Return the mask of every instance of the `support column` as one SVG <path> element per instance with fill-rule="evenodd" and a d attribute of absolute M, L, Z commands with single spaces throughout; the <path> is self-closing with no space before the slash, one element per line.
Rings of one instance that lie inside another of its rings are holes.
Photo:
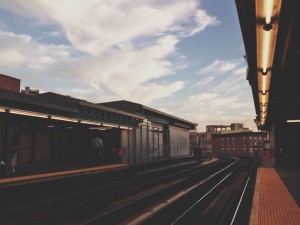
<path fill-rule="evenodd" d="M 4 167 L 4 176 L 8 177 L 11 173 L 11 168 L 10 164 L 12 155 L 11 147 L 12 149 L 12 119 L 10 114 L 9 113 L 5 113 L 3 123 L 4 144 L 4 154 L 3 156 L 5 164 Z"/>
<path fill-rule="evenodd" d="M 274 121 L 273 131 L 274 129 L 275 151 L 275 159 L 276 167 L 280 167 L 282 168 L 286 167 L 286 162 L 287 152 L 285 147 L 286 145 L 286 133 L 285 129 L 286 129 L 285 122 L 281 120 L 278 119 Z"/>
<path fill-rule="evenodd" d="M 36 135 L 36 128 L 35 124 L 32 124 L 31 127 L 31 141 L 30 156 L 30 162 L 34 162 L 35 160 L 35 151 Z"/>
<path fill-rule="evenodd" d="M 127 131 L 127 139 L 128 137 L 127 142 L 127 149 L 128 163 L 128 164 L 132 163 L 130 161 L 130 132 L 128 128 Z"/>
<path fill-rule="evenodd" d="M 147 152 L 146 150 L 147 154 L 147 162 L 149 162 L 150 158 L 149 142 L 149 125 L 147 122 L 147 128 L 146 132 L 147 136 L 146 140 Z"/>
<path fill-rule="evenodd" d="M 132 145 L 133 151 L 133 163 L 136 164 L 136 155 L 137 154 L 136 150 L 137 152 L 136 148 L 137 150 L 136 145 L 136 130 L 138 129 L 134 128 L 133 127 L 132 133 L 133 131 L 133 144 L 132 142 L 133 147 Z"/>

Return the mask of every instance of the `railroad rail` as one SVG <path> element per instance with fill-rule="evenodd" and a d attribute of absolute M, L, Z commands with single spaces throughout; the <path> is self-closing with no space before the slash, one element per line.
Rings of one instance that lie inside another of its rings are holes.
<path fill-rule="evenodd" d="M 54 200 L 49 203 L 42 204 L 35 202 L 28 203 L 27 208 L 23 206 L 8 209 L 0 212 L 0 221 L 3 225 L 8 224 L 12 225 L 17 224 L 74 224 L 78 225 L 89 224 L 187 224 L 186 221 L 192 221 L 203 220 L 204 216 L 209 214 L 208 209 L 214 207 L 210 204 L 215 201 L 212 196 L 218 196 L 226 184 L 234 182 L 233 176 L 241 171 L 246 170 L 245 165 L 252 164 L 249 159 L 227 158 L 206 166 L 198 166 L 170 173 L 156 173 L 152 178 L 150 175 L 137 177 L 128 181 L 107 187 L 106 189 L 95 187 L 80 192 L 70 193 L 66 196 L 59 196 Z M 238 202 L 239 208 L 236 210 L 231 210 L 235 216 L 234 221 L 238 221 L 240 213 L 244 211 L 243 197 Z M 196 203 L 199 199 L 200 205 L 203 209 L 202 217 L 191 213 L 197 209 Z M 218 214 L 219 221 L 228 221 L 229 216 L 221 216 Z M 247 187 L 241 192 L 243 196 L 248 196 Z M 250 177 L 247 183 L 251 186 Z M 255 166 L 252 166 L 252 170 L 255 171 Z M 194 199 L 198 199 L 195 203 Z M 229 211 L 226 215 L 230 215 Z"/>

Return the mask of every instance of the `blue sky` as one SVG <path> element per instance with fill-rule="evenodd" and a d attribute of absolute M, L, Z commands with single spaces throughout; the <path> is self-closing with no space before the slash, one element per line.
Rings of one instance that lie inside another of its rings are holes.
<path fill-rule="evenodd" d="M 246 76 L 246 63 L 243 57 L 245 53 L 234 0 L 223 1 L 217 0 L 113 0 L 89 0 L 85 1 L 63 0 L 1 0 L 0 7 L 0 73 L 16 77 L 22 80 L 20 85 L 39 89 L 43 92 L 51 91 L 84 99 L 94 103 L 118 100 L 128 100 L 143 104 L 199 124 L 198 131 L 204 131 L 207 124 L 229 124 L 235 122 L 241 122 L 251 129 L 255 130 L 255 113 L 252 95 Z"/>

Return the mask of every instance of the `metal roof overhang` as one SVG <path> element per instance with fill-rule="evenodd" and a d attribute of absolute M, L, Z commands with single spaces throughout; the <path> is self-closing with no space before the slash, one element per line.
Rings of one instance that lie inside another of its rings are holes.
<path fill-rule="evenodd" d="M 57 120 L 68 122 L 78 123 L 90 125 L 105 126 L 118 127 L 123 129 L 131 127 L 137 127 L 140 122 L 143 121 L 144 117 L 139 116 L 118 110 L 80 100 L 75 100 L 71 98 L 67 101 L 74 101 L 71 108 L 60 104 L 55 104 L 55 101 L 51 101 L 47 102 L 47 98 L 43 97 L 28 95 L 1 89 L 0 92 L 0 112 L 32 117 Z M 100 113 L 100 116 L 96 115 Z"/>
<path fill-rule="evenodd" d="M 144 117 L 129 113 L 119 110 L 109 107 L 97 104 L 90 103 L 85 101 L 79 101 L 79 105 L 101 110 L 115 113 L 131 117 L 137 119 L 141 120 L 145 119 Z"/>
<path fill-rule="evenodd" d="M 300 63 L 300 52 L 299 45 L 300 37 L 299 33 L 300 23 L 300 8 L 296 1 L 282 1 L 280 13 L 280 17 L 273 19 L 278 23 L 276 39 L 272 64 L 270 66 L 272 74 L 270 80 L 269 95 L 267 111 L 267 116 L 264 124 L 257 124 L 259 128 L 263 129 L 269 127 L 273 120 L 278 120 L 285 121 L 293 119 L 295 120 L 300 119 L 300 100 L 299 75 L 298 66 Z M 236 0 L 236 5 L 243 37 L 246 53 L 246 57 L 248 64 L 248 71 L 247 78 L 252 89 L 255 107 L 258 121 L 262 120 L 259 86 L 258 73 L 259 68 L 257 60 L 258 58 L 257 37 L 257 26 L 258 20 L 256 14 L 256 0 Z"/>
<path fill-rule="evenodd" d="M 187 120 L 174 116 L 152 108 L 147 106 L 142 105 L 143 109 L 158 115 L 163 116 L 167 118 L 172 118 L 170 119 L 174 120 L 173 125 L 181 127 L 187 129 L 195 129 L 198 124 L 196 123 L 191 122 Z"/>

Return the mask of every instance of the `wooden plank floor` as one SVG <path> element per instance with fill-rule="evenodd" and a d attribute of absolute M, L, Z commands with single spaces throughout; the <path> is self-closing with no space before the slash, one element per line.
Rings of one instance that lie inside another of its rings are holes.
<path fill-rule="evenodd" d="M 300 225 L 300 209 L 294 200 L 286 187 L 274 168 L 259 168 L 258 171 L 255 190 L 252 208 L 250 220 L 250 225 Z"/>

